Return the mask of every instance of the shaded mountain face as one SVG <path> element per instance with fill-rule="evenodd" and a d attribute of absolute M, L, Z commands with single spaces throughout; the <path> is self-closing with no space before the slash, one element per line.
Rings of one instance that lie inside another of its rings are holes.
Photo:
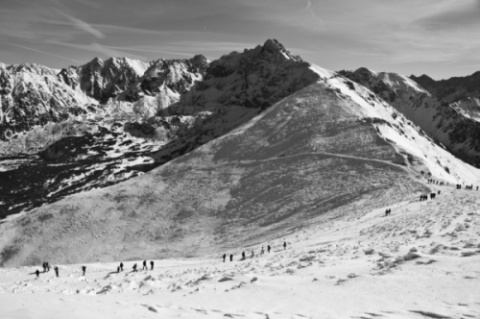
<path fill-rule="evenodd" d="M 4 265 L 35 264 L 47 258 L 53 263 L 72 263 L 77 262 L 158 258 L 169 256 L 188 256 L 222 252 L 232 247 L 243 247 L 278 238 L 305 225 L 315 223 L 320 216 L 333 212 L 341 214 L 358 208 L 359 201 L 365 211 L 407 199 L 429 190 L 416 179 L 429 171 L 435 178 L 451 182 L 480 182 L 480 172 L 459 160 L 437 145 L 417 127 L 371 91 L 338 74 L 310 65 L 307 70 L 317 75 L 317 81 L 287 96 L 233 130 L 141 176 L 107 188 L 87 191 L 32 210 L 0 224 L 0 258 Z"/>
<path fill-rule="evenodd" d="M 473 75 L 462 77 L 453 77 L 449 79 L 436 81 L 425 75 L 417 77 L 413 75 L 409 77 L 422 86 L 434 96 L 443 101 L 451 103 L 470 98 L 480 98 L 480 71 L 472 74 Z"/>
<path fill-rule="evenodd" d="M 45 204 L 54 202 L 67 195 L 90 189 L 111 185 L 143 173 L 182 155 L 246 122 L 281 99 L 318 80 L 319 76 L 309 68 L 309 64 L 290 54 L 281 44 L 274 40 L 268 40 L 264 45 L 239 53 L 233 52 L 209 64 L 203 56 L 196 56 L 189 60 L 157 61 L 147 65 L 124 59 L 95 60 L 78 69 L 61 70 L 60 75 L 67 92 L 81 92 L 86 100 L 98 103 L 92 112 L 58 123 L 50 123 L 22 134 L 1 146 L 4 156 L 0 160 L 0 218 Z M 22 150 L 12 155 L 7 150 L 20 146 Z M 106 97 L 110 99 L 104 104 L 99 103 Z"/>
<path fill-rule="evenodd" d="M 352 80 L 367 87 L 387 102 L 391 104 L 400 112 L 434 138 L 436 142 L 444 146 L 452 153 L 470 164 L 480 167 L 480 124 L 478 115 L 480 110 L 478 106 L 480 101 L 474 98 L 470 98 L 452 103 L 442 99 L 446 95 L 436 96 L 435 89 L 428 93 L 427 88 L 432 86 L 433 80 L 425 76 L 418 78 L 409 78 L 393 73 L 382 72 L 376 73 L 365 68 L 361 68 L 355 71 L 343 71 L 339 73 Z M 459 92 L 467 92 L 467 88 L 457 88 Z M 414 82 L 413 79 L 421 79 L 419 83 Z M 451 99 L 456 94 L 451 94 Z M 425 83 L 425 89 L 421 83 Z"/>

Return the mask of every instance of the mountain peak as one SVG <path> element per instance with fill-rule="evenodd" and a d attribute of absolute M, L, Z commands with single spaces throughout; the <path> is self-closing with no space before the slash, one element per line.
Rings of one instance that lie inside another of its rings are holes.
<path fill-rule="evenodd" d="M 91 67 L 102 67 L 104 63 L 104 62 L 101 58 L 97 57 L 96 57 L 89 62 L 85 64 Z"/>
<path fill-rule="evenodd" d="M 410 77 L 411 79 L 416 80 L 426 81 L 430 82 L 434 82 L 436 81 L 432 79 L 432 78 L 425 74 L 420 75 L 422 76 L 416 77 L 416 76 L 412 74 Z"/>
<path fill-rule="evenodd" d="M 282 43 L 281 43 L 276 39 L 268 39 L 261 48 L 261 53 L 267 53 L 272 54 L 276 56 L 283 56 L 285 59 L 290 60 L 301 61 L 300 57 L 295 56 L 288 51 Z"/>
<path fill-rule="evenodd" d="M 378 73 L 366 67 L 361 67 L 356 70 L 355 69 L 355 73 L 369 75 L 374 76 L 378 75 L 376 74 Z"/>

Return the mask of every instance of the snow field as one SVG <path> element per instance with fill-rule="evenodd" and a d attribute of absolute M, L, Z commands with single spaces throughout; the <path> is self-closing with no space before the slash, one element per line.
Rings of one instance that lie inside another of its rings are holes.
<path fill-rule="evenodd" d="M 414 199 L 391 205 L 392 215 L 384 217 L 385 207 L 365 212 L 360 208 L 356 214 L 343 214 L 339 211 L 323 216 L 321 221 L 309 227 L 298 229 L 289 236 L 251 246 L 224 251 L 235 254 L 233 262 L 222 262 L 221 253 L 197 258 L 156 260 L 154 270 L 131 272 L 131 266 L 136 262 L 141 270 L 141 261 L 124 261 L 125 271 L 119 274 L 115 272 L 118 263 L 88 264 L 86 277 L 81 276 L 80 265 L 60 265 L 60 278 L 55 278 L 52 270 L 36 279 L 32 272 L 39 267 L 0 268 L 0 317 L 5 318 L 50 318 L 53 314 L 70 318 L 177 318 L 220 318 L 225 317 L 276 318 L 477 318 L 480 314 L 480 273 L 477 266 L 480 259 L 480 217 L 478 213 L 480 202 L 477 191 L 455 190 L 451 187 L 437 187 L 441 192 L 437 199 L 423 202 Z M 272 244 L 272 253 L 260 256 L 260 247 Z M 241 262 L 240 253 L 246 250 L 247 260 Z M 283 239 L 288 242 L 287 251 L 282 248 Z M 251 249 L 255 249 L 255 258 L 250 258 Z"/>

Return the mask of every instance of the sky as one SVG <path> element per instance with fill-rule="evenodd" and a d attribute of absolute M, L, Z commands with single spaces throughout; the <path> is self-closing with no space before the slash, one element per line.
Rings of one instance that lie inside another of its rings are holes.
<path fill-rule="evenodd" d="M 123 56 L 148 61 L 163 58 L 188 58 L 200 53 L 212 60 L 232 51 L 241 51 L 263 43 L 270 38 L 278 39 L 289 50 L 307 61 L 331 70 L 353 70 L 361 67 L 410 75 L 426 74 L 436 79 L 468 75 L 480 70 L 480 0 L 106 0 L 0 0 L 0 62 L 11 64 L 30 62 L 57 68 L 86 63 L 95 57 L 105 58 Z"/>

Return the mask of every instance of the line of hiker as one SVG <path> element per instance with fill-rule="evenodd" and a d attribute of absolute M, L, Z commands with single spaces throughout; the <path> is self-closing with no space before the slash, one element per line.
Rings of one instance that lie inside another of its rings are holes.
<path fill-rule="evenodd" d="M 234 258 L 234 256 L 235 255 L 231 254 L 229 256 L 226 255 L 228 254 L 223 254 L 222 259 L 223 257 L 223 262 L 226 262 L 227 258 L 228 257 L 229 261 L 232 262 L 233 262 Z M 244 250 L 241 254 L 241 258 L 240 260 L 242 261 L 247 259 L 247 256 L 245 251 Z M 259 254 L 260 256 L 265 254 L 265 251 L 264 246 L 262 246 Z M 255 256 L 255 254 L 254 249 L 252 249 L 250 254 L 250 258 L 254 258 Z M 267 245 L 267 252 L 270 253 L 272 249 L 273 248 L 269 245 Z M 287 247 L 287 243 L 285 240 L 283 244 L 283 248 L 285 251 Z"/>
<path fill-rule="evenodd" d="M 420 201 L 427 201 L 430 196 L 431 201 L 432 200 L 435 199 L 437 194 L 439 195 L 441 193 L 440 189 L 437 193 L 431 192 L 433 193 L 420 195 Z"/>
<path fill-rule="evenodd" d="M 442 181 L 440 181 L 432 179 L 428 179 L 427 182 L 429 184 L 442 185 L 446 184 Z"/>
<path fill-rule="evenodd" d="M 147 270 L 148 270 L 147 264 L 147 260 L 144 260 L 142 264 L 142 270 L 146 271 Z M 119 266 L 117 268 L 117 273 L 119 273 L 123 271 L 124 270 L 123 268 L 124 266 L 122 261 Z M 132 272 L 137 272 L 138 270 L 137 264 L 135 263 L 132 268 Z M 150 261 L 150 270 L 153 270 L 154 268 L 154 261 Z"/>
<path fill-rule="evenodd" d="M 43 269 L 43 273 L 47 272 L 50 270 L 50 266 L 48 262 L 44 262 L 42 265 Z M 122 261 L 117 268 L 117 273 L 123 272 L 124 270 L 124 265 Z M 82 277 L 86 275 L 87 267 L 85 266 L 81 266 Z M 54 266 L 55 276 L 59 278 L 59 270 L 58 266 Z M 142 270 L 148 270 L 147 263 L 145 259 L 143 262 L 143 266 Z M 132 268 L 132 272 L 137 272 L 137 264 L 135 263 Z M 150 261 L 150 270 L 154 270 L 154 261 Z M 40 276 L 40 272 L 38 269 L 34 272 L 37 278 Z"/>
<path fill-rule="evenodd" d="M 42 265 L 44 271 L 42 272 L 44 273 L 49 271 L 50 270 L 50 266 L 48 262 L 44 262 Z M 54 268 L 55 276 L 58 277 L 59 277 L 59 270 L 58 266 L 55 266 Z M 38 269 L 34 272 L 36 276 L 38 279 L 40 275 L 40 272 Z"/>
<path fill-rule="evenodd" d="M 473 190 L 474 188 L 473 184 L 471 185 L 467 185 L 465 186 L 465 190 Z M 456 189 L 462 189 L 462 185 L 461 184 L 457 184 L 456 187 Z M 476 190 L 478 191 L 479 190 L 479 186 L 476 186 Z"/>

